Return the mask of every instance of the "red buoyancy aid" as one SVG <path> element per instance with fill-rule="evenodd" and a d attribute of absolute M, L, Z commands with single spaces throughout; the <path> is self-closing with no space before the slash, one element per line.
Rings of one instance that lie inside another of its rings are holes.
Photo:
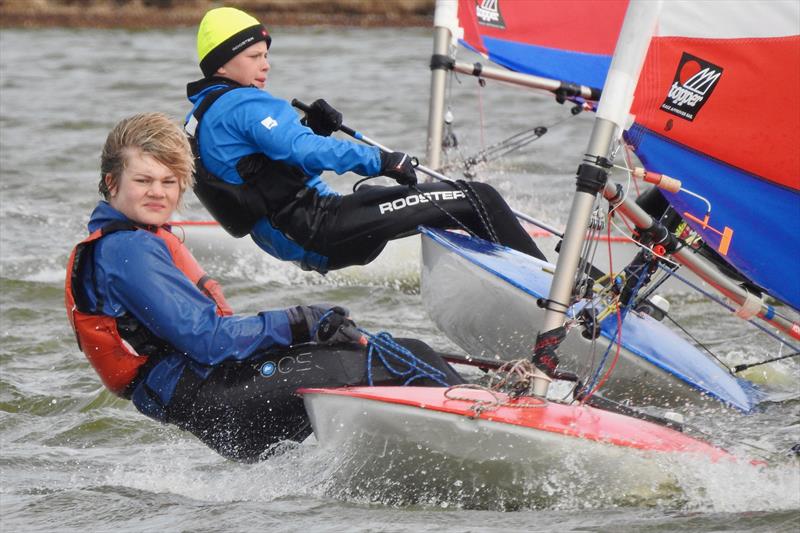
<path fill-rule="evenodd" d="M 90 309 L 82 290 L 74 291 L 80 281 L 80 276 L 86 262 L 92 260 L 94 244 L 102 237 L 116 231 L 127 230 L 149 231 L 125 222 L 111 224 L 94 232 L 74 248 L 67 263 L 67 273 L 65 285 L 65 302 L 68 318 L 75 333 L 78 344 L 106 387 L 115 394 L 125 397 L 129 394 L 128 387 L 134 381 L 141 366 L 147 362 L 149 354 L 138 354 L 129 343 L 122 338 L 117 327 L 117 318 L 97 313 Z M 220 285 L 214 280 L 208 277 L 182 242 L 168 229 L 161 227 L 151 232 L 164 241 L 177 268 L 200 290 L 215 302 L 218 316 L 232 315 L 232 310 L 224 298 Z"/>

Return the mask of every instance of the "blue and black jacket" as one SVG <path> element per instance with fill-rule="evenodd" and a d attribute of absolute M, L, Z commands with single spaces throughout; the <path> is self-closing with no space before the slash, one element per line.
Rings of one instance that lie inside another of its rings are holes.
<path fill-rule="evenodd" d="M 293 339 L 287 314 L 284 310 L 265 311 L 253 316 L 219 316 L 215 302 L 200 290 L 177 268 L 163 239 L 147 231 L 119 231 L 103 236 L 94 247 L 93 268 L 83 270 L 81 284 L 89 305 L 99 313 L 113 317 L 131 316 L 171 349 L 155 358 L 133 390 L 131 399 L 139 411 L 162 422 L 178 382 L 184 372 L 192 372 L 200 379 L 205 379 L 215 367 L 226 361 L 244 361 L 259 350 L 289 346 Z M 101 200 L 92 214 L 89 223 L 90 233 L 116 222 L 133 223 L 106 202 Z"/>
<path fill-rule="evenodd" d="M 240 237 L 248 233 L 261 248 L 277 258 L 297 262 L 302 268 L 326 272 L 327 258 L 307 249 L 304 245 L 313 239 L 324 217 L 325 208 L 336 194 L 319 176 L 323 171 L 330 170 L 340 174 L 351 171 L 364 176 L 378 175 L 381 163 L 379 149 L 315 134 L 300 122 L 297 114 L 288 102 L 254 87 L 244 87 L 224 78 L 213 77 L 188 84 L 187 94 L 194 107 L 187 116 L 186 127 L 196 152 L 196 193 L 212 215 L 234 236 Z"/>

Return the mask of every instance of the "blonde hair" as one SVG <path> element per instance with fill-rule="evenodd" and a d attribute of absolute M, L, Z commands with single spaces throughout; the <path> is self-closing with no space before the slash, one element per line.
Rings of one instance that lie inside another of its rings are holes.
<path fill-rule="evenodd" d="M 194 158 L 186 135 L 180 127 L 165 114 L 152 112 L 139 114 L 123 119 L 110 132 L 105 143 L 101 157 L 99 192 L 107 201 L 110 196 L 110 190 L 116 186 L 127 164 L 128 149 L 139 149 L 142 153 L 150 155 L 173 172 L 179 183 L 181 195 L 193 185 Z M 106 176 L 110 176 L 109 182 L 106 181 Z"/>

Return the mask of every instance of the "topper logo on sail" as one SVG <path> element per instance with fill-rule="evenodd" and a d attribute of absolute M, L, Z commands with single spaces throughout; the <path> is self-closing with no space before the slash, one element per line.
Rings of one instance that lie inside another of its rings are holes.
<path fill-rule="evenodd" d="M 673 83 L 665 100 L 661 105 L 661 109 L 682 118 L 692 121 L 705 103 L 709 99 L 723 72 L 722 68 L 690 54 L 684 52 L 678 66 Z"/>
<path fill-rule="evenodd" d="M 476 4 L 476 14 L 478 23 L 482 25 L 502 29 L 506 28 L 500 9 L 500 0 L 475 0 Z"/>

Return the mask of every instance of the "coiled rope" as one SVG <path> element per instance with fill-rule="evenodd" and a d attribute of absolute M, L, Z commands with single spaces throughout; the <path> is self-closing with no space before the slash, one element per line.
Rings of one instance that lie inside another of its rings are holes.
<path fill-rule="evenodd" d="M 482 413 L 494 411 L 500 407 L 521 408 L 540 408 L 544 407 L 548 404 L 547 400 L 539 398 L 526 398 L 527 401 L 521 401 L 517 399 L 511 401 L 503 399 L 495 389 L 475 384 L 460 384 L 447 388 L 444 394 L 447 399 L 471 402 L 472 404 L 468 409 L 474 413 L 470 418 L 474 418 L 479 417 Z M 466 394 L 457 394 L 461 391 L 467 391 L 470 390 L 482 392 L 489 394 L 489 399 L 482 399 Z"/>
<path fill-rule="evenodd" d="M 474 413 L 473 418 L 483 413 L 495 410 L 500 407 L 523 408 L 544 408 L 548 403 L 546 399 L 526 396 L 531 387 L 535 368 L 529 359 L 520 359 L 520 360 L 510 361 L 504 364 L 491 374 L 488 386 L 476 384 L 462 384 L 449 387 L 444 394 L 448 399 L 473 402 L 469 409 Z M 489 395 L 489 399 L 476 398 L 462 392 L 467 390 L 484 392 Z M 510 388 L 507 399 L 503 399 L 499 394 L 503 388 Z M 525 397 L 524 401 L 519 399 Z"/>
<path fill-rule="evenodd" d="M 377 334 L 372 334 L 362 329 L 357 329 L 367 338 L 367 377 L 369 386 L 374 386 L 372 371 L 373 361 L 376 357 L 392 375 L 401 378 L 406 378 L 402 385 L 407 385 L 419 379 L 427 379 L 446 387 L 450 385 L 446 381 L 446 374 L 440 370 L 423 361 L 406 348 L 395 341 L 391 334 L 385 331 Z"/>

